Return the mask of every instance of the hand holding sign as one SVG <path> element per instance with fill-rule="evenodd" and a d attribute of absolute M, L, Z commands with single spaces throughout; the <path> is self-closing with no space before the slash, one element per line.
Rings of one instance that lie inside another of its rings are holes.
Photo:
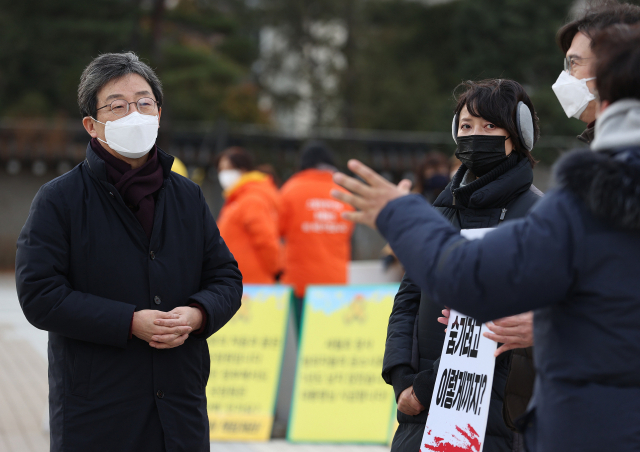
<path fill-rule="evenodd" d="M 481 334 L 485 326 L 474 319 L 452 310 L 444 314 L 449 314 L 448 332 L 444 344 L 426 426 L 421 446 L 421 452 L 453 450 L 480 452 L 483 446 L 489 408 L 495 360 L 493 352 L 497 346 Z"/>
<path fill-rule="evenodd" d="M 496 342 L 503 344 L 495 351 L 495 357 L 506 351 L 518 348 L 525 348 L 533 346 L 533 312 L 528 312 L 500 319 L 487 323 L 487 328 L 492 332 L 483 332 L 484 336 Z"/>
<path fill-rule="evenodd" d="M 487 323 L 487 328 L 492 332 L 484 332 L 483 336 L 496 342 L 502 344 L 493 354 L 497 357 L 502 353 L 513 349 L 522 348 L 533 346 L 533 311 L 528 312 L 500 319 Z M 438 318 L 438 322 L 447 326 L 450 314 L 450 310 L 446 308 L 442 312 L 443 316 Z"/>

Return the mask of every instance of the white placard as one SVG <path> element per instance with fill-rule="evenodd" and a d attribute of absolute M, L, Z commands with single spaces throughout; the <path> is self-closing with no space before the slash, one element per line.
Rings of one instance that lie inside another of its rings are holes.
<path fill-rule="evenodd" d="M 447 332 L 441 355 L 440 362 L 426 426 L 420 448 L 421 452 L 443 452 L 458 451 L 481 452 L 483 448 L 492 387 L 495 359 L 494 354 L 497 344 L 483 336 L 482 332 L 487 331 L 486 326 L 456 311 L 451 310 Z M 480 238 L 493 228 L 481 229 L 463 230 L 462 235 L 470 239 Z"/>

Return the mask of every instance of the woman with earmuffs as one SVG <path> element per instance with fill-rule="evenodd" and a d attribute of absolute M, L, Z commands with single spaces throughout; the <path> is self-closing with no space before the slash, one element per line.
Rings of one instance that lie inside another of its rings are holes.
<path fill-rule="evenodd" d="M 513 80 L 490 79 L 477 82 L 468 81 L 458 86 L 463 90 L 458 97 L 452 128 L 453 139 L 457 145 L 456 155 L 462 164 L 448 185 L 433 204 L 453 225 L 460 229 L 493 228 L 507 221 L 523 217 L 543 194 L 532 185 L 535 160 L 530 153 L 539 135 L 539 129 L 533 104 L 522 86 Z M 385 381 L 393 386 L 398 404 L 398 427 L 392 445 L 392 451 L 419 451 L 433 391 L 445 335 L 443 327 L 437 322 L 442 308 L 433 302 L 405 275 L 395 299 L 389 322 L 382 374 Z M 507 380 L 512 387 L 526 394 L 531 391 L 530 382 L 534 379 L 530 348 L 503 352 L 496 358 L 493 385 L 483 452 L 522 451 L 522 438 L 505 424 L 503 417 L 503 405 Z M 509 368 L 513 361 L 521 364 L 519 370 Z M 518 380 L 523 380 L 520 388 Z"/>

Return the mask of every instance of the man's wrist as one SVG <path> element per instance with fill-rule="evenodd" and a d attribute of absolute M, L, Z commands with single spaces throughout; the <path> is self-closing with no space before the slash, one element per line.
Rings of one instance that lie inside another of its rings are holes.
<path fill-rule="evenodd" d="M 195 335 L 203 333 L 205 328 L 207 319 L 207 315 L 205 310 L 203 306 L 198 303 L 192 303 L 188 306 L 199 311 L 200 315 L 200 325 L 194 325 L 194 331 L 190 334 L 195 334 Z"/>

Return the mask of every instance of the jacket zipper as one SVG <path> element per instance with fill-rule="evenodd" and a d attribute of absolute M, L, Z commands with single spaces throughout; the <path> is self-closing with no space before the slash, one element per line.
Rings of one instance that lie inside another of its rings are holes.
<path fill-rule="evenodd" d="M 505 208 L 503 208 L 501 213 L 499 221 L 504 221 L 507 210 L 506 206 Z"/>
<path fill-rule="evenodd" d="M 456 204 L 456 196 L 455 192 L 452 192 L 453 198 L 453 200 L 452 205 L 455 206 Z"/>

